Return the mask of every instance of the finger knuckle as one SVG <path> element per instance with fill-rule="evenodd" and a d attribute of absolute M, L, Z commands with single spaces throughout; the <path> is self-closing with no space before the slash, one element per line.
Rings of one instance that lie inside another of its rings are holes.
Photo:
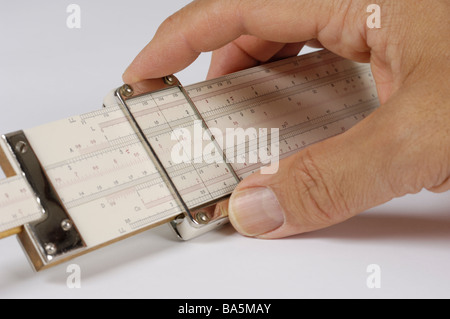
<path fill-rule="evenodd" d="M 348 215 L 348 211 L 347 206 L 333 185 L 330 178 L 325 178 L 322 170 L 318 167 L 314 158 L 308 150 L 305 150 L 293 166 L 294 172 L 291 173 L 295 180 L 296 194 L 302 203 L 305 214 L 304 218 L 310 219 L 307 221 L 314 225 L 321 224 L 332 224 L 337 220 L 341 219 L 341 215 Z"/>

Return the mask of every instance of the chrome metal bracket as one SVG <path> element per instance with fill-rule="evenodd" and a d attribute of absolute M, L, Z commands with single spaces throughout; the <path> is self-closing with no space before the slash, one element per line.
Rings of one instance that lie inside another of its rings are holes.
<path fill-rule="evenodd" d="M 203 207 L 196 207 L 188 213 L 181 214 L 174 220 L 169 223 L 170 226 L 180 240 L 189 240 L 195 238 L 208 232 L 216 229 L 229 222 L 228 217 L 228 201 L 229 195 L 208 204 Z"/>
<path fill-rule="evenodd" d="M 239 183 L 240 179 L 229 162 L 226 159 L 225 154 L 218 145 L 197 108 L 182 85 L 175 76 L 171 75 L 160 79 L 155 79 L 147 80 L 131 85 L 125 84 L 116 90 L 114 94 L 133 128 L 138 135 L 155 165 L 169 189 L 173 197 L 183 212 L 169 224 L 179 239 L 188 240 L 199 236 L 207 232 L 217 228 L 228 222 L 227 211 L 227 207 L 228 199 L 231 193 L 225 194 L 221 197 L 200 206 L 192 207 L 188 207 L 181 194 L 173 182 L 169 174 L 159 158 L 157 154 L 133 115 L 127 103 L 128 100 L 146 94 L 152 93 L 177 86 L 196 115 L 202 122 L 203 127 L 208 132 L 212 142 L 216 143 L 216 147 L 221 153 L 229 171 L 233 176 L 236 182 Z"/>
<path fill-rule="evenodd" d="M 54 264 L 62 261 L 76 251 L 85 247 L 85 244 L 80 234 L 72 221 L 54 188 L 48 178 L 29 142 L 23 131 L 19 131 L 5 135 L 5 138 L 23 173 L 34 192 L 44 212 L 42 219 L 25 225 L 24 231 L 19 234 L 18 238 L 28 257 L 35 270 L 40 270 L 50 264 Z"/>

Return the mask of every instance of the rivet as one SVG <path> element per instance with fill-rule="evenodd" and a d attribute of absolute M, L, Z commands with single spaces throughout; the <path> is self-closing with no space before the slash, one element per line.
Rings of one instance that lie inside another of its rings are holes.
<path fill-rule="evenodd" d="M 201 211 L 202 212 L 197 213 L 195 217 L 197 222 L 201 224 L 206 224 L 210 221 L 210 217 L 205 212 Z"/>
<path fill-rule="evenodd" d="M 61 226 L 64 231 L 68 231 L 72 228 L 73 224 L 71 220 L 67 219 L 66 219 L 61 222 Z"/>
<path fill-rule="evenodd" d="M 131 97 L 134 93 L 133 89 L 130 85 L 126 84 L 125 84 L 120 88 L 120 92 L 122 96 L 127 97 Z"/>
<path fill-rule="evenodd" d="M 164 82 L 168 85 L 174 85 L 176 82 L 175 78 L 173 77 L 175 76 L 169 75 L 165 77 L 164 78 Z"/>
<path fill-rule="evenodd" d="M 28 151 L 28 147 L 27 143 L 24 142 L 24 141 L 20 141 L 16 143 L 15 148 L 16 152 L 21 153 L 19 154 L 24 154 Z"/>
<path fill-rule="evenodd" d="M 52 243 L 47 243 L 49 244 L 46 244 L 44 248 L 46 252 L 48 255 L 52 255 L 56 254 L 57 250 L 56 246 Z"/>

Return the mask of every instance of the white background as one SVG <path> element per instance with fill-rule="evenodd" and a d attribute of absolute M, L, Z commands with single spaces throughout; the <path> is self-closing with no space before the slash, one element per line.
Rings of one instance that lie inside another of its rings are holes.
<path fill-rule="evenodd" d="M 392 201 L 341 224 L 327 229 L 286 239 L 269 241 L 245 238 L 237 234 L 230 226 L 188 242 L 178 242 L 167 226 L 159 227 L 43 272 L 34 274 L 14 237 L 0 241 L 0 298 L 325 298 L 450 298 L 450 192 L 438 195 L 424 192 Z M 158 26 L 166 17 L 189 2 L 180 0 L 160 1 L 76 1 L 81 7 L 81 29 L 68 29 L 66 25 L 68 1 L 2 1 L 0 16 L 1 43 L 0 48 L 0 129 L 2 134 L 32 127 L 101 108 L 103 97 L 110 90 L 121 85 L 121 75 L 133 58 L 152 37 Z M 205 54 L 189 68 L 177 75 L 185 85 L 203 80 L 207 72 L 210 55 Z M 65 269 L 72 262 L 81 267 L 81 289 L 69 289 L 66 284 L 68 274 Z M 371 263 L 381 266 L 381 289 L 369 289 L 366 284 L 367 268 Z"/>

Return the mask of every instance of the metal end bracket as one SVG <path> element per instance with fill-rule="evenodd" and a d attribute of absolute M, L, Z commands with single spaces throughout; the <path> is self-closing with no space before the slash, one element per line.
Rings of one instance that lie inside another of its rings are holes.
<path fill-rule="evenodd" d="M 72 255 L 85 247 L 84 241 L 72 221 L 54 188 L 48 178 L 29 142 L 23 131 L 17 132 L 5 135 L 6 140 L 20 167 L 24 175 L 28 181 L 44 211 L 44 216 L 41 220 L 24 225 L 24 231 L 20 233 L 18 237 L 21 244 L 28 256 L 33 268 L 37 271 L 66 260 Z"/>

